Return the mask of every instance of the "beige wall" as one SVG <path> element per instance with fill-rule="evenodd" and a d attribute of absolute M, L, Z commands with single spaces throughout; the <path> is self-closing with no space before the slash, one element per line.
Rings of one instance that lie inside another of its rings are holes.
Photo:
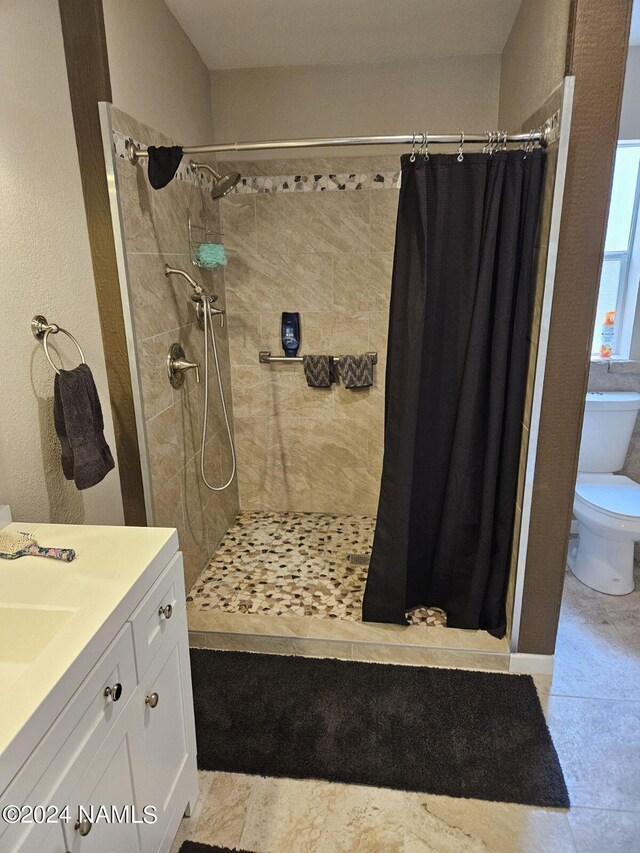
<path fill-rule="evenodd" d="M 430 58 L 420 62 L 404 62 L 373 65 L 307 66 L 244 69 L 210 72 L 214 120 L 214 138 L 217 142 L 323 136 L 389 134 L 426 130 L 433 132 L 470 129 L 482 130 L 496 125 L 500 66 L 500 56 L 486 56 Z M 265 152 L 265 157 L 273 157 L 273 153 Z"/>
<path fill-rule="evenodd" d="M 523 0 L 521 6 L 502 54 L 500 86 L 499 126 L 507 130 L 516 130 L 542 105 L 562 80 L 565 73 L 565 62 L 571 0 Z"/>
<path fill-rule="evenodd" d="M 63 478 L 59 460 L 59 443 L 54 432 L 52 415 L 53 373 L 38 342 L 30 335 L 29 321 L 38 312 L 70 330 L 79 340 L 94 374 L 102 402 L 107 438 L 115 457 L 115 447 L 87 231 L 66 72 L 57 0 L 16 0 L 0 4 L 1 53 L 0 128 L 0 255 L 2 259 L 2 310 L 0 314 L 0 338 L 3 343 L 3 378 L 0 384 L 0 503 L 10 503 L 16 520 L 80 523 L 122 523 L 122 504 L 117 470 L 110 472 L 100 485 L 82 492 Z M 59 336 L 57 342 L 66 367 L 76 364 L 76 350 Z"/>
<path fill-rule="evenodd" d="M 627 61 L 622 107 L 619 138 L 640 140 L 640 46 L 630 46 Z"/>
<path fill-rule="evenodd" d="M 103 0 L 105 25 L 114 105 L 147 124 L 173 137 L 182 144 L 202 144 L 210 141 L 212 130 L 211 106 L 208 70 L 191 42 L 162 0 Z"/>
<path fill-rule="evenodd" d="M 238 510 L 237 481 L 223 492 L 210 492 L 200 478 L 200 454 L 204 385 L 196 383 L 193 371 L 188 373 L 182 389 L 173 390 L 166 375 L 167 352 L 174 341 L 182 344 L 188 360 L 203 363 L 203 335 L 195 322 L 195 307 L 190 300 L 191 288 L 183 278 L 165 278 L 163 264 L 187 270 L 211 293 L 219 294 L 218 307 L 225 304 L 224 271 L 195 270 L 188 249 L 187 212 L 190 206 L 200 222 L 200 194 L 194 185 L 177 179 L 158 192 L 148 184 L 146 161 L 134 167 L 128 160 L 117 158 L 117 186 L 122 215 L 130 294 L 135 329 L 137 358 L 140 371 L 156 525 L 176 527 L 184 556 L 186 587 L 188 591 L 215 549 Z M 219 484 L 230 474 L 230 453 L 212 361 L 209 362 L 211 375 L 206 473 L 212 484 Z M 112 109 L 113 128 L 143 144 L 170 145 L 174 142 L 120 111 Z M 229 357 L 227 329 L 215 324 L 226 398 L 231 403 Z M 219 205 L 205 192 L 203 197 L 212 228 L 219 222 Z"/>

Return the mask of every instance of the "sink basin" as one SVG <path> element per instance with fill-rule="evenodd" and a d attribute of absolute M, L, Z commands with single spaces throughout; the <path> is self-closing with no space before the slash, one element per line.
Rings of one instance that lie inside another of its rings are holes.
<path fill-rule="evenodd" d="M 15 681 L 45 649 L 76 612 L 76 608 L 38 607 L 16 604 L 14 605 L 0 605 L 0 680 L 4 685 Z"/>

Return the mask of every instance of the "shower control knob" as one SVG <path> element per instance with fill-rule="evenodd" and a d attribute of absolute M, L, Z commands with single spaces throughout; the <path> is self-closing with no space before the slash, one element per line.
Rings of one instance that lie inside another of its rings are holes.
<path fill-rule="evenodd" d="M 196 382 L 200 383 L 199 363 L 186 361 L 184 349 L 177 341 L 170 346 L 167 356 L 167 372 L 170 383 L 173 388 L 177 389 L 181 388 L 185 380 L 185 373 L 187 370 L 194 369 L 196 378 Z"/>

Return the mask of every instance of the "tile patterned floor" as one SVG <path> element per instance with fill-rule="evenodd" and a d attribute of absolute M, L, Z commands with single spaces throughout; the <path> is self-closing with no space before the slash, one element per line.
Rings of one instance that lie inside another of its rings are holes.
<path fill-rule="evenodd" d="M 534 678 L 564 771 L 572 803 L 569 812 L 337 784 L 312 780 L 271 779 L 219 772 L 201 774 L 201 799 L 193 817 L 183 821 L 173 852 L 185 838 L 262 853 L 438 853 L 638 853 L 640 849 L 640 572 L 636 572 L 636 592 L 620 598 L 602 595 L 583 586 L 569 573 L 566 578 L 554 676 Z"/>
<path fill-rule="evenodd" d="M 247 512 L 240 514 L 225 536 L 209 564 L 194 584 L 188 598 L 191 610 L 207 611 L 216 609 L 231 613 L 249 613 L 278 616 L 297 615 L 325 619 L 343 619 L 360 622 L 362 601 L 369 563 L 352 562 L 349 556 L 364 557 L 370 555 L 375 525 L 375 517 L 283 512 Z M 446 625 L 446 615 L 438 609 L 424 608 L 408 614 L 410 624 Z"/>

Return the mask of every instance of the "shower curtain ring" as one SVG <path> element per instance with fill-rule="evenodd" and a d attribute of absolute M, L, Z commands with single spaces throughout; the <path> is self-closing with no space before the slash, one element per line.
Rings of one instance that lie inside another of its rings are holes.
<path fill-rule="evenodd" d="M 458 151 L 457 161 L 462 162 L 464 158 L 464 132 L 460 132 L 460 143 Z"/>
<path fill-rule="evenodd" d="M 410 162 L 415 162 L 416 158 L 416 150 L 415 146 L 416 138 L 416 133 L 413 133 L 412 146 L 411 154 L 409 160 L 410 158 Z"/>
<path fill-rule="evenodd" d="M 524 155 L 523 159 L 526 159 L 529 153 L 533 151 L 533 146 L 532 142 L 533 136 L 534 131 L 530 131 L 527 139 L 523 145 Z"/>
<path fill-rule="evenodd" d="M 425 131 L 424 155 L 425 161 L 429 161 L 430 157 L 428 149 L 428 132 Z"/>
<path fill-rule="evenodd" d="M 424 156 L 426 152 L 426 134 L 425 132 L 421 132 L 421 139 L 420 143 L 419 152 L 418 152 L 420 156 Z"/>

